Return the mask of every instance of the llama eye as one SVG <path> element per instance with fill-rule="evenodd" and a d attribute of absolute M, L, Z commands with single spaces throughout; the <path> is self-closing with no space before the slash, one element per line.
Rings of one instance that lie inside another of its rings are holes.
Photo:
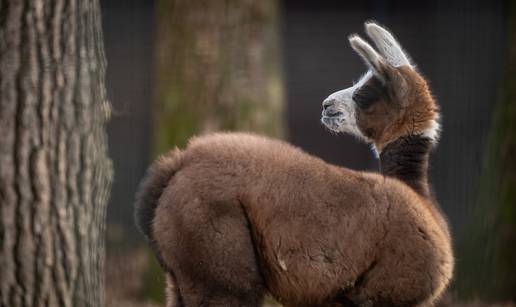
<path fill-rule="evenodd" d="M 383 92 L 384 88 L 381 84 L 381 82 L 374 77 L 371 81 L 372 84 L 366 84 L 359 88 L 353 93 L 352 100 L 356 103 L 359 108 L 364 109 L 368 108 L 375 102 L 379 99 Z"/>
<path fill-rule="evenodd" d="M 377 101 L 380 96 L 380 94 L 374 89 L 369 86 L 363 86 L 355 91 L 353 94 L 352 99 L 357 105 L 358 107 L 362 109 L 366 109 L 370 107 L 373 103 Z"/>

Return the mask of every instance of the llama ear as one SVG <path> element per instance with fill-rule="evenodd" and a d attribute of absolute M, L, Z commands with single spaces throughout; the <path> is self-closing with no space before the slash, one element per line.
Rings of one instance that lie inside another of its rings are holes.
<path fill-rule="evenodd" d="M 379 51 L 385 58 L 388 63 L 395 67 L 404 66 L 408 66 L 413 67 L 410 60 L 409 56 L 404 52 L 401 46 L 391 33 L 384 28 L 373 22 L 365 22 L 365 28 L 366 32 L 375 44 Z"/>
<path fill-rule="evenodd" d="M 349 38 L 350 45 L 365 62 L 375 76 L 379 78 L 384 84 L 386 80 L 384 75 L 388 69 L 389 64 L 387 64 L 385 60 L 381 55 L 377 53 L 375 49 L 357 35 L 353 33 Z"/>

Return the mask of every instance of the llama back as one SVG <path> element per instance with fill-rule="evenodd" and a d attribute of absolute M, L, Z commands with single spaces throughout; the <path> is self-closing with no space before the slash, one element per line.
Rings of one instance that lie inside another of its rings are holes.
<path fill-rule="evenodd" d="M 175 173 L 180 169 L 182 164 L 183 153 L 177 148 L 158 158 L 148 169 L 145 177 L 140 184 L 140 186 L 136 197 L 135 210 L 135 215 L 134 215 L 136 224 L 139 229 L 149 241 L 153 241 L 152 232 L 152 225 L 155 214 L 155 210 L 158 204 L 158 202 L 164 190 Z"/>

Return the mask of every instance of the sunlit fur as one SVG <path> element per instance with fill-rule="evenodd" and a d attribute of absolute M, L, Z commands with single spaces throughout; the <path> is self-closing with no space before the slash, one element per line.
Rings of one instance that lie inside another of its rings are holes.
<path fill-rule="evenodd" d="M 136 219 L 138 226 L 148 239 L 167 276 L 167 306 L 260 306 L 267 291 L 285 306 L 345 306 L 349 307 L 432 306 L 446 288 L 452 276 L 454 262 L 448 225 L 431 194 L 427 178 L 428 156 L 437 130 L 438 109 L 423 78 L 409 65 L 395 66 L 360 39 L 354 47 L 372 70 L 353 89 L 333 94 L 325 107 L 322 120 L 330 129 L 354 134 L 374 145 L 379 153 L 381 173 L 361 172 L 329 164 L 284 142 L 246 133 L 221 133 L 193 138 L 184 150 L 175 149 L 154 162 L 142 183 L 137 196 Z M 355 99 L 361 100 L 361 108 L 349 109 L 355 93 Z M 400 59 L 395 50 L 391 50 L 391 57 Z M 380 41 L 392 39 L 391 34 Z M 400 50 L 399 44 L 391 45 Z"/>

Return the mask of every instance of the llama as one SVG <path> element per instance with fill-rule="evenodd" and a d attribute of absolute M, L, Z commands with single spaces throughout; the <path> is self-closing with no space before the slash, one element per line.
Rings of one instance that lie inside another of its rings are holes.
<path fill-rule="evenodd" d="M 367 65 L 368 71 L 354 86 L 330 95 L 323 103 L 322 122 L 331 131 L 350 133 L 371 144 L 380 159 L 381 173 L 361 172 L 328 164 L 284 142 L 246 133 L 220 133 L 193 138 L 185 150 L 176 149 L 161 157 L 151 165 L 138 193 L 135 216 L 137 224 L 150 243 L 167 276 L 167 306 L 260 306 L 265 293 L 269 293 L 285 306 L 431 306 L 444 291 L 452 277 L 454 262 L 447 223 L 430 192 L 427 175 L 429 154 L 439 135 L 439 111 L 425 80 L 420 76 L 399 44 L 387 30 L 374 23 L 365 23 L 366 33 L 377 46 L 376 50 L 357 35 L 349 36 L 350 44 Z"/>

